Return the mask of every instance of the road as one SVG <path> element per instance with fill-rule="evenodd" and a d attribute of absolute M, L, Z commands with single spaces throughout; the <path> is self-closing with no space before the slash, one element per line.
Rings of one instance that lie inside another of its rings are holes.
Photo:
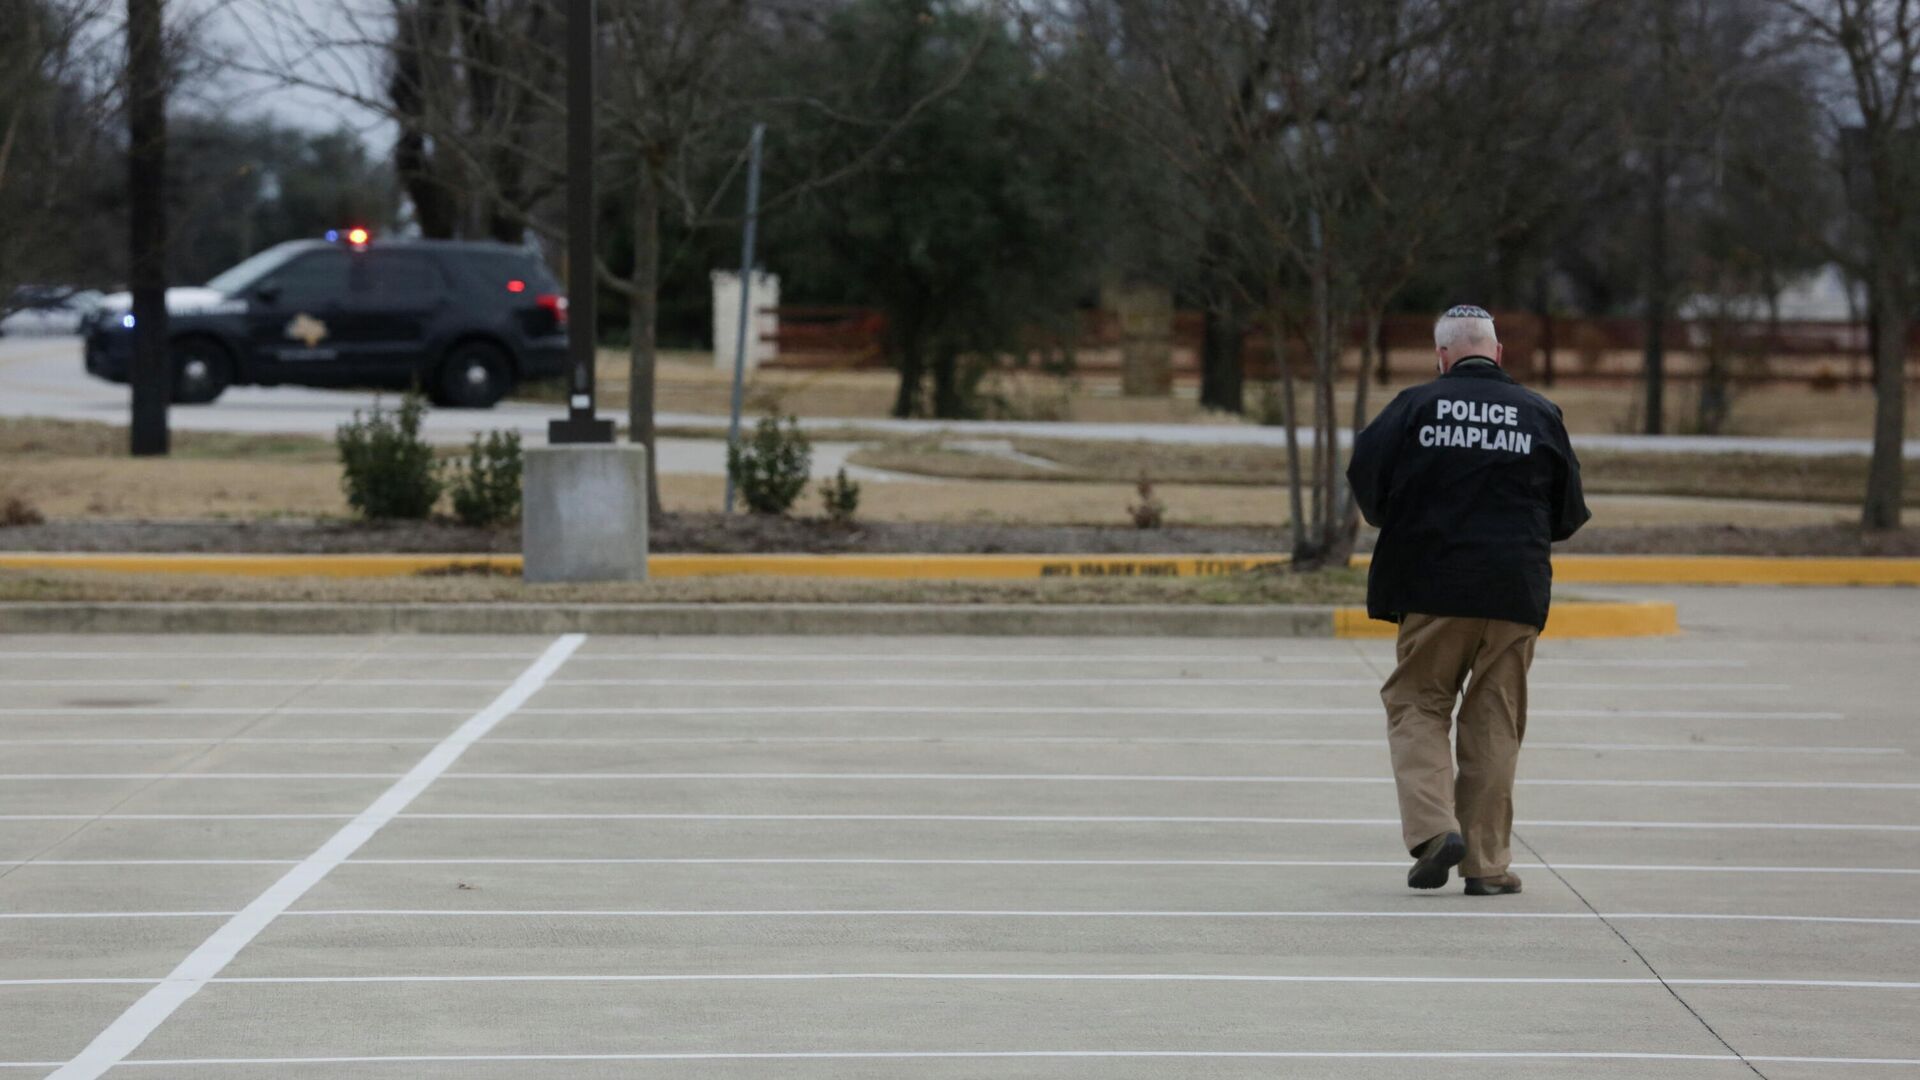
<path fill-rule="evenodd" d="M 89 378 L 82 369 L 78 340 L 70 338 L 0 339 L 0 415 L 53 417 L 123 423 L 128 411 L 128 389 Z M 1281 428 L 1228 424 L 1206 425 L 1009 421 L 946 422 L 918 420 L 802 418 L 803 428 L 831 433 L 853 425 L 863 430 L 917 436 L 947 433 L 974 438 L 984 435 L 1158 442 L 1197 445 L 1282 445 L 1285 436 Z M 173 423 L 178 429 L 328 435 L 356 409 L 367 409 L 376 397 L 373 392 L 247 387 L 232 389 L 215 406 L 173 409 Z M 1581 434 L 1574 437 L 1575 448 L 1671 452 L 1729 452 L 1804 455 L 1867 454 L 1871 445 L 1864 439 L 1834 439 Z M 442 443 L 465 443 L 476 432 L 512 428 L 532 443 L 543 440 L 547 421 L 557 415 L 559 407 L 508 402 L 491 411 L 436 410 L 426 418 L 427 437 Z M 662 472 L 724 475 L 724 450 L 709 439 L 666 439 L 659 445 Z M 855 443 L 816 443 L 814 472 L 827 477 L 844 464 Z M 726 429 L 726 417 L 667 413 L 657 417 L 663 427 Z M 855 478 L 887 480 L 895 475 L 849 468 Z M 1905 443 L 1904 456 L 1920 460 L 1920 438 Z"/>
<path fill-rule="evenodd" d="M 0 338 L 0 416 L 46 418 L 126 424 L 130 406 L 128 388 L 93 378 L 84 373 L 78 339 L 67 337 Z M 338 425 L 380 400 L 393 404 L 394 393 L 290 387 L 235 387 L 210 406 L 176 407 L 169 414 L 174 430 L 332 436 Z M 544 444 L 548 422 L 565 411 L 558 405 L 505 402 L 491 410 L 430 409 L 422 428 L 427 439 L 438 444 L 466 444 L 475 434 L 498 430 L 518 431 L 527 444 Z M 725 444 L 707 438 L 669 438 L 658 440 L 659 468 L 665 474 L 725 476 Z M 812 467 L 816 480 L 831 477 L 843 466 L 854 480 L 890 481 L 901 476 L 846 464 L 858 443 L 824 441 L 815 443 Z M 719 417 L 718 430 L 725 430 L 726 419 Z M 703 424 L 713 418 L 695 418 Z"/>
<path fill-rule="evenodd" d="M 41 1077 L 79 1055 L 73 1075 L 163 1080 L 413 1078 L 1119 1078 L 1752 1079 L 1912 1075 L 1920 1065 L 1920 821 L 1913 714 L 1920 594 L 1902 590 L 1677 589 L 1685 638 L 1541 644 L 1517 802 L 1521 896 L 1481 899 L 1407 891 L 1376 693 L 1391 642 L 1051 639 L 7 637 L 0 656 L 0 1075 Z"/>

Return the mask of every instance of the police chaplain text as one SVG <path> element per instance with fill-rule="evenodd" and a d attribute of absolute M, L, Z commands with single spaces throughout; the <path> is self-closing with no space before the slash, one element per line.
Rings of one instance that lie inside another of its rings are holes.
<path fill-rule="evenodd" d="M 1420 427 L 1417 438 L 1422 447 L 1446 446 L 1484 449 L 1529 454 L 1532 449 L 1532 434 L 1517 430 L 1519 423 L 1518 405 L 1504 405 L 1442 398 L 1436 401 L 1436 421 L 1459 420 L 1478 425 L 1505 425 L 1502 429 L 1476 426 L 1434 424 Z"/>

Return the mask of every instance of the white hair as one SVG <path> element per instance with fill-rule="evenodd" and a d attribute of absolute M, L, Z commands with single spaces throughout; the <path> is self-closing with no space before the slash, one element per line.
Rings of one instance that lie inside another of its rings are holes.
<path fill-rule="evenodd" d="M 1443 316 L 1434 325 L 1434 339 L 1436 347 L 1445 349 L 1457 356 L 1476 351 L 1480 351 L 1490 355 L 1498 340 L 1492 318 Z"/>

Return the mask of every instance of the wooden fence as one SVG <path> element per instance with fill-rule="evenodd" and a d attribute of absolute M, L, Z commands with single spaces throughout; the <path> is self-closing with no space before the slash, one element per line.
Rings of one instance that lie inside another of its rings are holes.
<path fill-rule="evenodd" d="M 1863 324 L 1807 321 L 1760 322 L 1676 320 L 1666 325 L 1667 377 L 1678 384 L 1701 381 L 1715 356 L 1730 382 L 1741 384 L 1787 383 L 1829 389 L 1870 385 L 1872 372 L 1868 330 Z M 1641 378 L 1646 324 L 1631 318 L 1545 318 L 1526 312 L 1497 312 L 1507 366 L 1521 378 L 1542 383 L 1630 384 Z M 778 357 L 762 366 L 777 369 L 874 369 L 886 367 L 886 317 L 875 309 L 850 306 L 783 306 L 768 310 L 778 316 L 778 331 L 765 337 L 777 346 Z M 1432 371 L 1431 317 L 1397 314 L 1384 320 L 1376 350 L 1376 375 L 1381 381 L 1417 379 Z M 1112 313 L 1091 311 L 1082 314 L 1081 336 L 1074 344 L 1075 370 L 1085 375 L 1119 375 L 1119 325 Z M 1198 381 L 1203 319 L 1198 311 L 1178 311 L 1174 316 L 1172 369 L 1176 380 Z M 1256 327 L 1246 334 L 1242 360 L 1249 380 L 1269 381 L 1280 374 L 1269 333 Z M 1356 322 L 1341 360 L 1343 375 L 1354 375 L 1365 328 Z M 1283 352 L 1296 375 L 1305 374 L 1310 363 L 1304 342 L 1293 335 Z M 1920 382 L 1920 322 L 1915 323 L 1908 345 L 1908 380 Z"/>

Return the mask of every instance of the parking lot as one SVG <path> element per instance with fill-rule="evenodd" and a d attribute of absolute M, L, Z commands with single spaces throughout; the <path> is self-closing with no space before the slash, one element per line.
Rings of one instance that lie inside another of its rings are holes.
<path fill-rule="evenodd" d="M 1407 891 L 1376 692 L 1392 643 L 1230 640 L 0 637 L 0 1075 L 155 1077 L 1333 1077 L 1809 1077 L 1914 1075 L 1920 1068 L 1919 594 L 1912 591 L 1682 590 L 1682 639 L 1542 643 L 1518 801 L 1519 897 Z"/>

